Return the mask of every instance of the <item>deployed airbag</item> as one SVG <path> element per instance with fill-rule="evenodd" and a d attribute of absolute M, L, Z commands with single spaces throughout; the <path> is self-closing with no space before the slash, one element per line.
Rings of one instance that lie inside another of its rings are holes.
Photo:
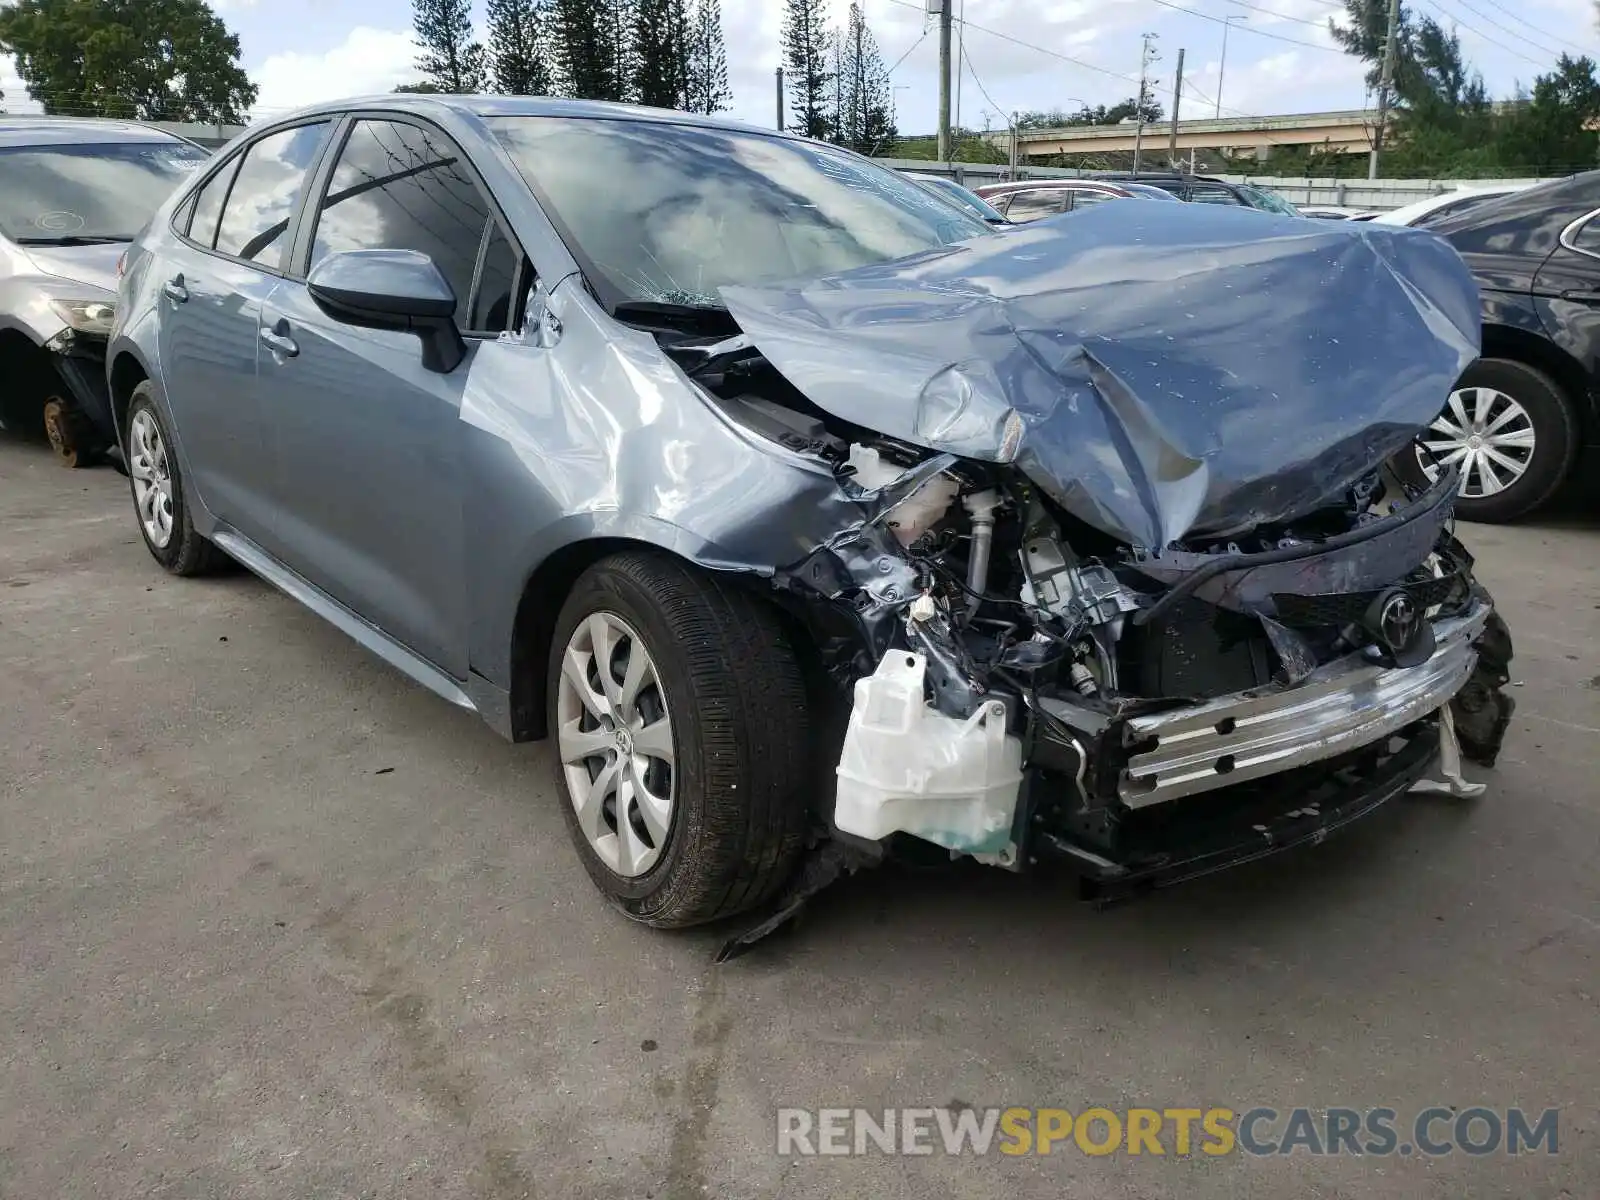
<path fill-rule="evenodd" d="M 1189 534 L 1225 534 L 1300 515 L 1354 483 L 1438 415 L 1454 382 L 1479 352 L 1478 288 L 1453 248 L 1429 233 L 1398 227 L 1302 220 L 1218 207 L 1127 202 L 1104 205 L 934 251 L 805 283 L 722 289 L 731 314 L 767 359 L 813 402 L 839 418 L 936 450 L 981 460 L 1013 463 L 1074 515 L 1137 547 L 1158 550 Z"/>

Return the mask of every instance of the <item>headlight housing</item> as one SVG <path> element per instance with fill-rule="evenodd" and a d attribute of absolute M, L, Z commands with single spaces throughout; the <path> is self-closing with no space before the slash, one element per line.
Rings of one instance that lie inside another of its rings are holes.
<path fill-rule="evenodd" d="M 50 302 L 53 309 L 78 334 L 106 337 L 112 331 L 115 315 L 115 308 L 112 301 L 99 299 L 67 300 L 57 299 Z"/>

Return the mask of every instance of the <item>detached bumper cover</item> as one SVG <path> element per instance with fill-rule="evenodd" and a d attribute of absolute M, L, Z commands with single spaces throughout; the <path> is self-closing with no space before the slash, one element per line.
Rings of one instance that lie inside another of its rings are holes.
<path fill-rule="evenodd" d="M 1265 694 L 1243 693 L 1172 712 L 1138 717 L 1127 722 L 1125 740 L 1131 745 L 1155 744 L 1131 756 L 1118 789 L 1123 803 L 1135 809 L 1238 784 L 1330 758 L 1386 737 L 1449 703 L 1469 680 L 1478 659 L 1475 645 L 1493 608 L 1482 600 L 1464 616 L 1435 622 L 1436 650 L 1428 660 L 1412 668 L 1389 668 L 1358 652 L 1320 668 L 1297 687 Z"/>

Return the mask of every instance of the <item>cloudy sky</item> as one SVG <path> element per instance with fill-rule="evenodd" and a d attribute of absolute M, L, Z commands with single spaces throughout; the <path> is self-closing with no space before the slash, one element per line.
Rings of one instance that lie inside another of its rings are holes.
<path fill-rule="evenodd" d="M 970 127 L 1003 126 L 1002 112 L 1117 101 L 1133 93 L 1139 69 L 1141 33 L 1154 33 L 1160 58 L 1151 69 L 1164 105 L 1169 106 L 1177 50 L 1187 49 L 1183 115 L 1212 115 L 1219 97 L 1225 117 L 1353 108 L 1364 102 L 1361 65 L 1333 49 L 1325 27 L 1329 15 L 1343 10 L 1336 0 L 949 0 L 966 21 L 959 116 Z M 241 39 L 244 65 L 260 87 L 257 116 L 269 116 L 308 102 L 383 90 L 415 78 L 409 0 L 213 0 L 213 5 Z M 1408 7 L 1458 29 L 1466 55 L 1483 73 L 1494 95 L 1502 95 L 1546 70 L 1561 50 L 1600 57 L 1593 0 L 1407 0 Z M 932 132 L 937 106 L 937 37 L 922 0 L 861 0 L 893 75 L 901 132 Z M 722 0 L 736 116 L 765 125 L 774 120 L 774 77 L 783 0 Z M 9 60 L 0 59 L 0 85 L 13 112 L 23 109 L 25 93 Z M 1223 24 L 1229 17 L 1226 70 L 1222 71 Z M 849 0 L 830 0 L 838 18 Z"/>

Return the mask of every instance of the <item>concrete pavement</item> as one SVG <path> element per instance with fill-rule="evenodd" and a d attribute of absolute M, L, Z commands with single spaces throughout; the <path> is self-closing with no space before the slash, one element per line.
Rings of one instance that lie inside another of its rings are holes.
<path fill-rule="evenodd" d="M 667 935 L 629 925 L 593 892 L 565 836 L 544 746 L 510 747 L 249 575 L 185 581 L 163 576 L 140 543 L 121 476 L 56 468 L 44 447 L 0 439 L 0 1197 L 747 1197 L 1328 1197 L 1592 1197 L 1600 1193 L 1600 650 L 1600 522 L 1564 517 L 1515 528 L 1463 527 L 1516 636 L 1517 719 L 1483 800 L 1408 799 L 1320 845 L 1100 914 L 1078 906 L 1067 880 L 1019 879 L 991 870 L 868 873 L 827 892 L 800 928 L 730 966 L 711 965 L 722 932 Z M 776 1107 L 938 1105 L 1314 1107 L 1560 1106 L 1560 1154 L 1514 1158 L 1091 1158 L 1066 1148 L 1046 1158 L 778 1158 Z"/>

